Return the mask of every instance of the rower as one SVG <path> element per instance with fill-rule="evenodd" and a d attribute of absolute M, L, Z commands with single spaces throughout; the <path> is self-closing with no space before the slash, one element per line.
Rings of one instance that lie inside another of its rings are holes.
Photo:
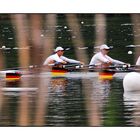
<path fill-rule="evenodd" d="M 62 67 L 62 65 L 65 65 L 69 63 L 84 64 L 83 62 L 72 59 L 66 58 L 68 57 L 63 56 L 64 52 L 64 48 L 63 48 L 59 46 L 60 47 L 58 47 L 55 49 L 54 54 L 50 55 L 45 61 L 43 65 L 45 66 L 49 66 L 50 67 L 51 66 Z"/>
<path fill-rule="evenodd" d="M 109 50 L 110 52 L 110 47 L 108 47 L 108 46 L 104 44 L 100 46 L 100 52 L 96 53 L 92 58 L 89 64 L 91 66 L 88 68 L 92 68 L 92 66 L 95 66 L 99 68 L 104 68 L 109 66 L 113 64 L 127 64 L 121 61 L 117 60 L 116 60 L 108 56 Z"/>

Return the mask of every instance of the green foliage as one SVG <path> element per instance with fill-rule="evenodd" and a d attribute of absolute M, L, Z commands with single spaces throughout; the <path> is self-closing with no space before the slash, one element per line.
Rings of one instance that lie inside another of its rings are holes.
<path fill-rule="evenodd" d="M 134 59 L 133 55 L 129 55 L 127 54 L 128 50 L 129 49 L 125 47 L 128 45 L 133 44 L 134 41 L 132 27 L 130 14 L 106 14 L 107 38 L 107 45 L 112 46 L 114 47 L 110 53 L 112 57 L 129 63 L 133 63 L 133 59 Z M 10 16 L 12 15 L 10 14 L 1 14 L 0 17 L 0 47 L 2 46 L 6 46 L 7 48 L 11 48 L 11 50 L 5 51 L 3 49 L 3 53 L 6 61 L 6 67 L 14 67 L 18 65 L 18 56 L 17 51 L 13 51 L 12 48 L 17 47 L 16 36 L 15 31 L 15 27 L 12 25 Z M 80 28 L 81 33 L 85 47 L 89 48 L 85 50 L 88 55 L 89 59 L 90 60 L 93 55 L 94 50 L 93 50 L 95 42 L 95 27 L 96 27 L 94 19 L 95 14 L 76 14 Z M 57 46 L 61 46 L 65 48 L 70 48 L 70 51 L 67 51 L 65 54 L 71 58 L 76 58 L 76 57 L 73 44 L 71 32 L 76 32 L 71 30 L 70 29 L 67 22 L 66 15 L 67 14 L 57 14 L 57 25 L 58 26 L 54 27 L 56 31 L 56 41 L 55 45 Z M 46 29 L 45 24 L 43 26 L 43 30 L 45 30 Z M 45 22 L 45 18 L 44 17 L 44 22 L 43 23 Z M 29 29 L 31 28 L 30 26 Z"/>
<path fill-rule="evenodd" d="M 10 17 L 10 15 L 5 14 L 1 14 L 3 15 L 0 15 L 0 47 L 5 46 L 6 48 L 10 48 L 8 49 L 3 49 L 1 50 L 3 54 L 3 55 L 5 58 L 5 66 L 8 67 L 16 67 L 18 64 L 17 56 L 17 52 L 11 49 L 15 47 L 16 47 L 16 42 L 14 28 L 12 25 Z"/>

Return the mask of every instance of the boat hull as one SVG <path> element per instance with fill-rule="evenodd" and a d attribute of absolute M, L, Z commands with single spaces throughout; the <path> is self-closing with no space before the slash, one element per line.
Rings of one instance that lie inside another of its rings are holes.
<path fill-rule="evenodd" d="M 47 76 L 52 77 L 66 77 L 71 75 L 74 76 L 76 75 L 76 77 L 81 75 L 82 73 L 82 77 L 86 77 L 90 74 L 87 73 L 90 73 L 91 77 L 95 76 L 95 72 L 97 77 L 98 76 L 99 79 L 107 79 L 111 80 L 114 76 L 115 75 L 119 73 L 121 73 L 121 71 L 107 70 L 98 71 L 92 70 L 89 71 L 88 69 L 63 69 L 61 68 L 57 69 L 59 68 L 55 69 L 57 68 L 53 69 L 49 72 L 46 73 L 48 73 Z M 0 78 L 1 80 L 5 80 L 7 82 L 16 82 L 21 80 L 23 76 L 24 77 L 31 76 L 31 78 L 34 74 L 34 72 L 27 71 L 13 70 L 8 70 L 4 71 L 0 71 Z M 123 72 L 126 74 L 127 72 L 128 71 Z M 44 73 L 43 71 L 42 73 Z"/>
<path fill-rule="evenodd" d="M 19 81 L 21 79 L 22 73 L 21 71 L 17 70 L 6 70 L 4 71 L 0 71 L 0 78 L 6 80 L 7 82 L 14 81 Z"/>
<path fill-rule="evenodd" d="M 60 76 L 65 76 L 66 73 L 69 72 L 68 70 L 59 68 L 60 69 L 52 69 L 51 72 L 51 76 L 55 76 L 53 77 Z"/>
<path fill-rule="evenodd" d="M 102 79 L 100 80 L 105 79 L 112 80 L 113 78 L 113 74 L 114 76 L 115 72 L 105 71 L 101 72 L 99 72 L 99 79 Z"/>

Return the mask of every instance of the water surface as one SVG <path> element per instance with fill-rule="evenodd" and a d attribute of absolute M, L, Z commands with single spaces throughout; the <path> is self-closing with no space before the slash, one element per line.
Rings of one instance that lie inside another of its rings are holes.
<path fill-rule="evenodd" d="M 134 93 L 124 93 L 123 88 L 123 78 L 120 76 L 116 76 L 111 80 L 105 80 L 107 79 L 102 80 L 97 76 L 91 77 L 91 73 L 89 73 L 89 78 L 87 72 L 87 77 L 53 77 L 49 82 L 49 88 L 43 92 L 36 90 L 38 91 L 22 92 L 3 92 L 1 96 L 3 95 L 2 99 L 2 103 L 0 117 L 0 126 L 20 126 L 18 118 L 21 115 L 19 109 L 20 104 L 22 101 L 21 97 L 26 97 L 29 99 L 24 101 L 26 106 L 28 107 L 24 109 L 25 113 L 28 117 L 28 126 L 38 126 L 35 122 L 36 120 L 38 106 L 38 97 L 43 93 L 43 99 L 44 103 L 40 110 L 42 110 L 42 120 L 44 120 L 42 126 L 139 126 L 139 100 L 139 93 L 135 93 L 135 98 L 132 98 Z"/>

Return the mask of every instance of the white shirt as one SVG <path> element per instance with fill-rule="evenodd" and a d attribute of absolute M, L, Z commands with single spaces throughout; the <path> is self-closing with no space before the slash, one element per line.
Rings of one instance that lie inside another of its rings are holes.
<path fill-rule="evenodd" d="M 136 65 L 140 65 L 140 56 L 139 56 L 136 62 Z"/>
<path fill-rule="evenodd" d="M 59 57 L 57 53 L 54 54 L 48 57 L 45 61 L 43 65 L 45 65 L 49 64 L 50 60 L 51 62 L 52 60 L 56 62 L 60 62 L 60 63 L 64 61 L 71 63 L 79 63 L 81 62 L 73 59 L 70 59 L 66 57 L 62 56 Z"/>
<path fill-rule="evenodd" d="M 113 59 L 107 55 L 104 55 L 100 52 L 99 52 L 93 56 L 89 64 L 90 65 L 100 65 L 104 63 L 107 63 L 112 62 L 114 64 L 123 64 L 125 63 L 118 60 Z"/>

